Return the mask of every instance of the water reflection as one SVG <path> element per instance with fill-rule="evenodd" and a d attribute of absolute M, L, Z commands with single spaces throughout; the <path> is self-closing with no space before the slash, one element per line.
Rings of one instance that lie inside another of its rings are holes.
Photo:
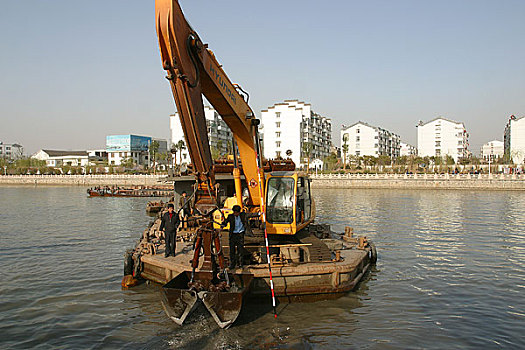
<path fill-rule="evenodd" d="M 232 349 L 257 348 L 524 348 L 525 344 L 521 332 L 525 319 L 525 232 L 525 192 L 364 190 L 314 190 L 319 222 L 332 223 L 335 230 L 342 232 L 345 226 L 352 226 L 356 234 L 363 234 L 374 240 L 380 253 L 377 267 L 355 291 L 337 299 L 304 304 L 279 304 L 278 318 L 274 319 L 269 305 L 247 304 L 234 328 L 220 331 L 211 319 L 202 319 L 185 327 L 178 327 L 166 317 L 159 302 L 156 284 L 144 284 L 128 291 L 120 291 L 124 251 L 132 246 L 151 219 L 145 213 L 146 198 L 87 198 L 83 188 L 23 187 L 0 187 L 0 262 L 3 267 L 3 282 L 0 286 L 0 331 L 4 335 L 0 343 L 1 348 L 24 348 L 40 346 L 55 348 L 140 348 L 161 349 L 184 348 Z"/>

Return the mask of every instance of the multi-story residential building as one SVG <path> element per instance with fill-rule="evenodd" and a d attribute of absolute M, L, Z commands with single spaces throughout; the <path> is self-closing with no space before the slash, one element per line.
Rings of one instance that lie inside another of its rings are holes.
<path fill-rule="evenodd" d="M 19 144 L 16 143 L 12 144 L 5 144 L 2 142 L 0 142 L 0 158 L 8 159 L 10 160 L 14 160 L 18 159 L 22 157 L 24 152 L 24 147 Z"/>
<path fill-rule="evenodd" d="M 149 154 L 149 148 L 152 141 L 157 141 L 159 145 L 157 152 L 158 154 L 167 152 L 167 141 L 164 139 L 153 138 L 148 136 L 142 136 L 127 134 L 129 135 L 108 135 L 106 138 L 106 147 L 108 159 L 108 163 L 111 165 L 120 165 L 124 159 L 131 158 L 136 165 L 151 165 L 151 162 Z"/>
<path fill-rule="evenodd" d="M 222 155 L 227 154 L 232 152 L 232 132 L 214 108 L 207 106 L 204 109 L 206 119 L 209 143 L 211 148 L 217 150 Z M 184 135 L 178 113 L 176 113 L 170 116 L 171 145 L 175 145 L 181 140 L 185 141 Z M 180 152 L 182 159 L 182 163 L 191 163 L 187 147 Z M 179 154 L 177 151 L 177 158 Z"/>
<path fill-rule="evenodd" d="M 468 139 L 469 135 L 466 130 L 464 123 L 451 120 L 441 117 L 439 117 L 424 123 L 420 121 L 417 126 L 417 141 L 418 155 L 422 157 L 428 156 L 442 157 L 451 156 L 456 163 L 460 159 L 468 157 Z"/>
<path fill-rule="evenodd" d="M 341 152 L 347 154 L 343 154 L 344 159 L 348 156 L 372 156 L 376 157 L 384 155 L 394 158 L 400 156 L 400 136 L 383 128 L 370 125 L 364 122 L 360 121 L 349 126 L 342 126 L 341 135 Z"/>
<path fill-rule="evenodd" d="M 264 144 L 264 149 L 263 154 L 265 158 L 271 159 L 279 157 L 287 158 L 290 151 L 291 153 L 291 158 L 298 167 L 305 167 L 307 163 L 308 153 L 310 160 L 322 159 L 330 154 L 332 143 L 331 133 L 332 129 L 331 120 L 316 113 L 312 109 L 310 104 L 296 100 L 285 100 L 284 102 L 275 104 L 267 109 L 261 111 L 261 130 L 263 134 Z"/>
<path fill-rule="evenodd" d="M 481 154 L 482 158 L 486 161 L 490 160 L 488 159 L 494 160 L 498 158 L 502 158 L 504 154 L 504 142 L 502 141 L 494 140 L 484 144 L 481 148 Z"/>
<path fill-rule="evenodd" d="M 416 156 L 417 154 L 417 149 L 416 147 L 406 143 L 402 142 L 400 142 L 400 156 Z"/>
<path fill-rule="evenodd" d="M 524 163 L 525 159 L 525 117 L 521 117 L 517 118 L 513 114 L 506 125 L 504 133 L 504 154 L 510 157 L 515 164 L 520 164 Z"/>

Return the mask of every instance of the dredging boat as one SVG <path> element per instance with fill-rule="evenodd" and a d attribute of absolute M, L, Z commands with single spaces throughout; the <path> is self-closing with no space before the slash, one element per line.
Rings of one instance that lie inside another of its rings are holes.
<path fill-rule="evenodd" d="M 172 193 L 172 189 L 168 187 L 152 186 L 134 186 L 130 187 L 110 186 L 99 186 L 87 189 L 87 193 L 89 197 L 169 197 Z"/>
<path fill-rule="evenodd" d="M 166 244 L 165 234 L 160 230 L 163 211 L 143 233 L 135 247 L 126 253 L 122 286 L 127 289 L 144 279 L 161 283 L 161 300 L 168 316 L 181 326 L 198 306 L 204 306 L 222 329 L 234 324 L 241 310 L 245 296 L 252 296 L 257 300 L 271 302 L 276 316 L 276 301 L 292 301 L 306 296 L 333 297 L 352 290 L 377 259 L 375 246 L 364 237 L 354 237 L 350 227 L 340 233 L 332 232 L 330 225 L 315 223 L 315 202 L 311 194 L 310 181 L 306 173 L 295 171 L 295 164 L 290 160 L 263 160 L 258 128 L 260 123 L 247 103 L 247 94 L 237 85 L 232 84 L 213 54 L 188 24 L 176 0 L 156 0 L 156 23 L 162 62 L 172 89 L 191 161 L 192 176 L 172 178 L 174 202 L 178 203 L 182 192 L 192 193 L 184 199 L 177 215 L 184 209 L 187 216 L 179 230 L 175 256 L 165 257 Z M 212 160 L 204 113 L 203 94 L 233 132 L 233 154 L 230 161 L 216 162 Z M 238 248 L 240 243 L 240 260 L 236 266 L 227 258 L 233 245 Z M 235 230 L 245 231 L 244 242 L 239 243 L 239 236 L 230 238 L 229 222 L 235 223 Z M 240 221 L 228 219 L 229 215 L 242 216 Z"/>

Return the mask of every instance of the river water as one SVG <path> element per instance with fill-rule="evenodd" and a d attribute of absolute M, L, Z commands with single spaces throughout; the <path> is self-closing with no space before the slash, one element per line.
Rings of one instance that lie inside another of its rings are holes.
<path fill-rule="evenodd" d="M 120 287 L 125 249 L 132 247 L 151 218 L 145 215 L 146 198 L 87 198 L 84 187 L 0 187 L 0 262 L 2 281 L 0 285 L 0 348 L 83 349 L 176 349 L 240 349 L 263 348 L 364 349 L 525 348 L 525 192 L 497 191 L 369 190 L 315 190 L 319 223 L 333 223 L 333 229 L 343 231 L 346 225 L 353 227 L 355 234 L 365 235 L 375 242 L 379 255 L 377 266 L 354 291 L 338 299 L 304 304 L 280 304 L 276 320 L 265 305 L 247 305 L 232 329 L 220 330 L 210 318 L 181 328 L 167 318 L 158 299 L 158 284 L 144 284 L 123 292 Z"/>

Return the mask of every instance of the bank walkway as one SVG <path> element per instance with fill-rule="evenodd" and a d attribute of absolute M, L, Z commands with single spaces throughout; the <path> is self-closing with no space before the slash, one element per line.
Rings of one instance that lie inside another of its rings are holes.
<path fill-rule="evenodd" d="M 419 174 L 349 174 L 311 174 L 312 182 L 312 186 L 316 188 L 388 188 L 392 189 L 396 188 L 407 189 L 483 189 L 506 190 L 525 190 L 525 174 L 507 174 Z"/>

